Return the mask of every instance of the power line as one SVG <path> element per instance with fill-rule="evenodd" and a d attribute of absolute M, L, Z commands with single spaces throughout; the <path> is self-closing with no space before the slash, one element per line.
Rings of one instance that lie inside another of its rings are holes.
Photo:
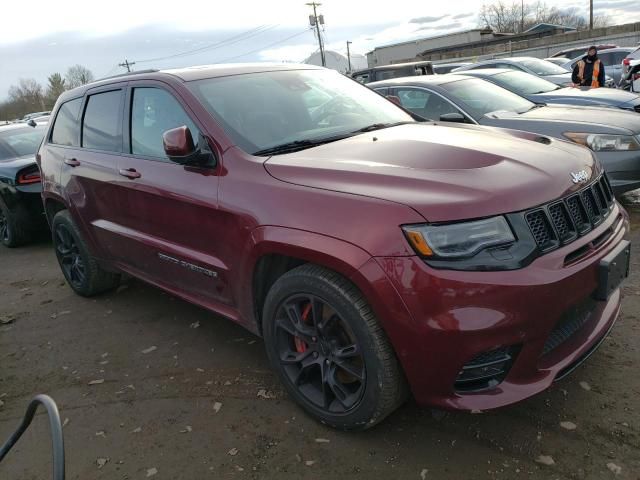
<path fill-rule="evenodd" d="M 148 59 L 138 60 L 135 62 L 140 63 L 146 63 L 164 60 L 174 58 L 192 55 L 207 50 L 212 50 L 237 43 L 261 34 L 278 26 L 277 24 L 275 25 L 262 25 L 233 36 L 211 44 L 194 49 L 170 55 Z"/>
<path fill-rule="evenodd" d="M 264 50 L 285 42 L 308 32 L 308 30 L 306 29 L 303 31 L 295 34 L 257 49 L 247 52 L 243 54 L 232 57 L 227 58 L 223 60 L 218 61 L 215 63 L 225 63 L 229 61 L 233 60 Z"/>

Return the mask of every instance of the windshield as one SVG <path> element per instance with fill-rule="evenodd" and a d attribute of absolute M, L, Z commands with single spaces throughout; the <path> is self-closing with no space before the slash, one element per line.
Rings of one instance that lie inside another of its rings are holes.
<path fill-rule="evenodd" d="M 35 154 L 41 142 L 45 132 L 45 127 L 23 127 L 25 128 L 12 129 L 5 131 L 0 131 L 0 160 L 4 160 Z"/>
<path fill-rule="evenodd" d="M 201 80 L 188 83 L 189 87 L 237 145 L 251 154 L 287 143 L 344 136 L 373 124 L 391 124 L 413 120 L 409 115 L 377 93 L 336 72 L 328 70 L 290 70 L 239 75 Z"/>
<path fill-rule="evenodd" d="M 499 111 L 506 111 L 522 113 L 535 107 L 535 104 L 499 86 L 483 80 L 472 78 L 447 83 L 440 85 L 455 100 L 476 120 L 478 120 L 490 112 Z"/>
<path fill-rule="evenodd" d="M 512 71 L 508 72 L 502 73 L 493 76 L 492 78 L 499 84 L 522 95 L 544 93 L 550 92 L 561 88 L 553 83 L 525 72 Z"/>
<path fill-rule="evenodd" d="M 567 70 L 553 63 L 544 60 L 531 58 L 519 62 L 532 71 L 537 75 L 544 75 L 542 76 L 550 75 L 567 74 Z"/>

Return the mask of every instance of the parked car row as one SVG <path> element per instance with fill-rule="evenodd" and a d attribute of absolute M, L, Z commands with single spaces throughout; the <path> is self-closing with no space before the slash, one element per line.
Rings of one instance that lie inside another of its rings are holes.
<path fill-rule="evenodd" d="M 411 394 L 420 405 L 463 410 L 483 410 L 507 405 L 539 393 L 577 367 L 600 345 L 616 321 L 621 304 L 621 285 L 629 270 L 628 216 L 613 194 L 640 182 L 627 161 L 639 151 L 640 116 L 621 110 L 539 105 L 482 78 L 458 74 L 413 76 L 369 84 L 369 89 L 333 71 L 311 66 L 255 64 L 130 73 L 69 90 L 59 98 L 40 144 L 40 126 L 13 126 L 6 129 L 29 128 L 30 138 L 12 140 L 12 156 L 22 158 L 37 143 L 38 172 L 12 159 L 3 183 L 17 191 L 41 172 L 42 200 L 62 274 L 76 294 L 89 297 L 117 287 L 123 272 L 227 317 L 264 338 L 268 359 L 292 398 L 314 418 L 339 429 L 362 430 L 382 421 Z"/>
<path fill-rule="evenodd" d="M 543 60 L 532 57 L 512 57 L 491 59 L 473 63 L 463 62 L 432 63 L 424 61 L 380 66 L 354 72 L 350 75 L 358 81 L 365 84 L 372 82 L 407 76 L 416 76 L 436 74 L 445 74 L 455 71 L 467 71 L 477 69 L 500 68 L 521 71 L 546 79 L 562 87 L 573 87 L 571 72 L 576 64 L 585 54 L 587 47 L 578 47 L 558 52 L 553 56 Z M 633 80 L 628 76 L 630 63 L 640 58 L 640 47 L 618 47 L 614 45 L 598 45 L 600 59 L 605 67 L 605 87 L 619 88 L 640 93 L 639 87 L 633 85 Z"/>

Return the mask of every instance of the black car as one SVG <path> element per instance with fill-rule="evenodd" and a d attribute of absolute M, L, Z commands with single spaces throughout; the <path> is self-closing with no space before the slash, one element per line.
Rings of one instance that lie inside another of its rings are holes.
<path fill-rule="evenodd" d="M 39 169 L 36 162 L 35 155 L 46 131 L 46 123 L 37 123 L 34 127 L 23 123 L 0 126 L 0 242 L 7 247 L 16 247 L 28 242 L 34 233 L 47 227 L 46 226 L 41 197 L 41 178 Z"/>

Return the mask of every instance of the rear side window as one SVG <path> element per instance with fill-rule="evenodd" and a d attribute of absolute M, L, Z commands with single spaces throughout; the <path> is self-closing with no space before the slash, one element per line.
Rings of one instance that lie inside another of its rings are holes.
<path fill-rule="evenodd" d="M 163 135 L 166 131 L 183 126 L 187 126 L 191 132 L 196 148 L 199 136 L 199 131 L 175 98 L 165 90 L 145 87 L 145 88 L 134 88 L 131 109 L 131 153 L 139 155 L 150 156 L 163 159 L 167 159 L 163 145 Z"/>
<path fill-rule="evenodd" d="M 87 105 L 85 111 L 82 129 L 82 147 L 112 152 L 121 152 L 122 148 L 121 123 L 121 112 L 122 90 L 116 90 L 107 92 L 95 94 L 88 97 Z"/>
<path fill-rule="evenodd" d="M 57 113 L 51 136 L 51 143 L 66 146 L 79 146 L 78 139 L 79 135 L 78 122 L 78 115 L 82 100 L 82 98 L 78 98 L 64 103 L 60 108 Z"/>

